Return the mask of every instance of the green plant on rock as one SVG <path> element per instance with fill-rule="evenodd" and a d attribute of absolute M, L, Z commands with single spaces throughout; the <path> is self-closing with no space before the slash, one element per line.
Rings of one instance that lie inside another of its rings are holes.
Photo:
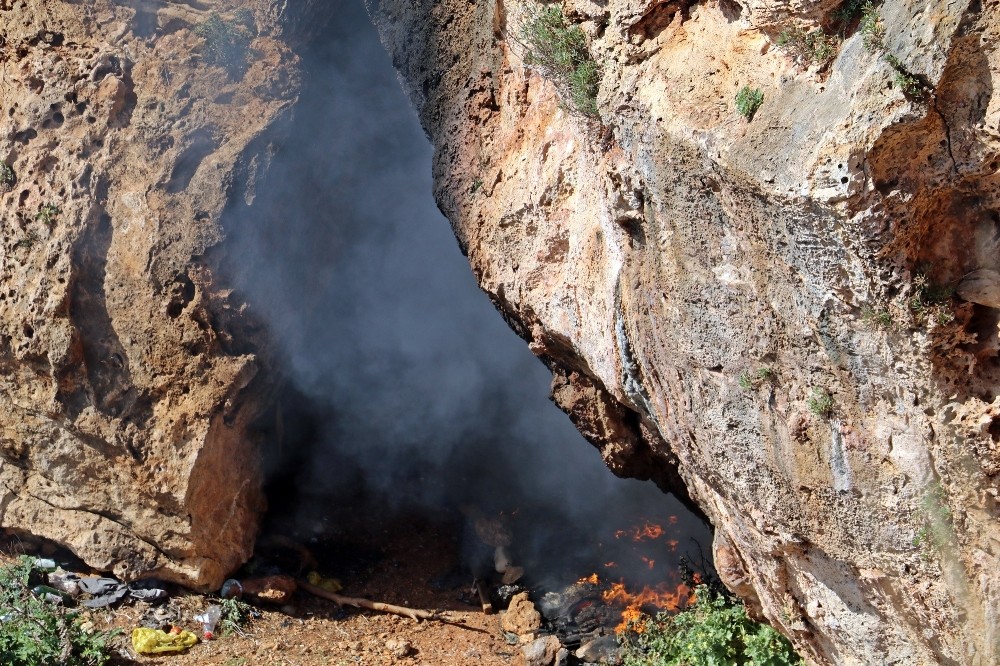
<path fill-rule="evenodd" d="M 813 64 L 822 66 L 826 64 L 836 55 L 839 41 L 835 36 L 829 35 L 820 28 L 809 31 L 796 27 L 789 27 L 780 33 L 777 40 L 778 45 L 798 60 Z"/>
<path fill-rule="evenodd" d="M 865 0 L 845 0 L 831 15 L 831 25 L 837 29 L 842 39 L 847 30 L 854 20 L 859 17 L 865 4 Z"/>
<path fill-rule="evenodd" d="M 775 374 L 772 368 L 764 366 L 757 368 L 754 372 L 746 371 L 740 374 L 738 381 L 741 388 L 746 391 L 753 390 L 768 382 L 772 382 L 775 378 Z"/>
<path fill-rule="evenodd" d="M 29 587 L 33 558 L 23 557 L 13 564 L 0 567 L 0 664 L 7 666 L 104 666 L 111 658 L 109 643 L 118 632 L 89 632 L 84 630 L 80 613 L 42 600 L 32 595 Z"/>
<path fill-rule="evenodd" d="M 59 208 L 53 204 L 45 204 L 40 207 L 38 212 L 35 216 L 35 221 L 43 223 L 50 226 L 54 225 L 61 212 Z"/>
<path fill-rule="evenodd" d="M 10 191 L 16 183 L 16 175 L 12 167 L 4 162 L 0 162 L 0 193 Z"/>
<path fill-rule="evenodd" d="M 819 387 L 813 389 L 807 401 L 807 405 L 811 413 L 821 418 L 827 418 L 833 413 L 834 403 L 832 396 L 824 389 Z"/>
<path fill-rule="evenodd" d="M 874 3 L 869 0 L 862 5 L 860 30 L 865 48 L 873 53 L 879 54 L 894 71 L 893 78 L 894 86 L 907 97 L 916 98 L 924 98 L 926 90 L 926 86 L 922 80 L 908 69 L 900 58 L 889 51 L 885 42 L 886 32 L 884 24 Z"/>
<path fill-rule="evenodd" d="M 892 331 L 895 327 L 895 323 L 893 315 L 889 309 L 881 307 L 866 307 L 862 309 L 862 319 L 870 328 L 886 331 Z"/>
<path fill-rule="evenodd" d="M 925 273 L 920 272 L 913 278 L 913 294 L 909 300 L 909 306 L 918 324 L 924 324 L 931 322 L 941 325 L 947 324 L 954 320 L 954 315 L 948 306 L 955 289 L 948 285 L 932 282 Z"/>
<path fill-rule="evenodd" d="M 705 585 L 696 587 L 696 603 L 678 614 L 660 613 L 653 617 L 643 616 L 618 638 L 622 648 L 622 663 L 626 666 L 796 666 L 803 663 L 788 641 L 771 627 L 750 620 L 742 603 L 726 593 Z"/>
<path fill-rule="evenodd" d="M 909 97 L 922 97 L 924 93 L 924 87 L 919 78 L 910 72 L 899 58 L 892 54 L 886 53 L 884 57 L 886 61 L 894 71 L 894 84 L 903 94 Z"/>
<path fill-rule="evenodd" d="M 745 85 L 738 92 L 735 98 L 735 106 L 737 111 L 749 121 L 752 119 L 756 112 L 762 104 L 764 99 L 764 93 L 759 89 L 753 89 Z"/>
<path fill-rule="evenodd" d="M 885 47 L 885 27 L 873 2 L 868 1 L 861 5 L 861 18 L 859 30 L 862 35 L 863 43 L 864 47 L 872 52 L 881 52 Z"/>
<path fill-rule="evenodd" d="M 15 248 L 32 248 L 40 239 L 36 232 L 30 230 L 25 232 L 24 237 L 18 240 L 14 245 Z"/>
<path fill-rule="evenodd" d="M 557 5 L 529 10 L 518 31 L 518 39 L 526 49 L 525 62 L 553 82 L 564 104 L 572 110 L 587 116 L 594 117 L 598 115 L 597 98 L 601 77 L 601 69 L 588 52 L 586 36 L 579 26 L 571 26 Z"/>
<path fill-rule="evenodd" d="M 243 9 L 233 21 L 226 21 L 217 13 L 213 12 L 208 19 L 196 27 L 195 33 L 205 40 L 204 49 L 204 58 L 207 63 L 223 67 L 231 77 L 241 76 L 246 70 L 249 63 L 250 45 L 253 36 L 247 24 L 253 19 Z"/>

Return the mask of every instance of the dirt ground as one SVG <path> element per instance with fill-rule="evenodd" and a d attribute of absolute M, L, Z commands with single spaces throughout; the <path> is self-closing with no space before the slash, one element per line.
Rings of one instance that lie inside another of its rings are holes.
<path fill-rule="evenodd" d="M 454 523 L 420 516 L 396 516 L 380 521 L 367 516 L 337 518 L 338 529 L 302 540 L 314 560 L 313 564 L 325 576 L 337 577 L 345 585 L 342 594 L 413 607 L 447 612 L 457 623 L 412 620 L 401 616 L 343 607 L 300 590 L 289 604 L 279 607 L 257 604 L 262 614 L 240 634 L 234 633 L 196 644 L 186 652 L 151 656 L 136 655 L 128 636 L 154 606 L 142 602 L 125 603 L 111 610 L 88 611 L 87 615 L 99 629 L 117 628 L 123 632 L 115 641 L 115 666 L 149 663 L 176 666 L 326 666 L 409 664 L 430 666 L 501 665 L 510 663 L 520 649 L 505 642 L 497 614 L 485 616 L 469 591 L 473 578 L 457 569 L 459 532 Z M 178 625 L 201 635 L 201 625 L 192 618 L 217 599 L 178 590 L 161 606 L 180 615 Z M 283 542 L 299 542 L 287 536 Z"/>

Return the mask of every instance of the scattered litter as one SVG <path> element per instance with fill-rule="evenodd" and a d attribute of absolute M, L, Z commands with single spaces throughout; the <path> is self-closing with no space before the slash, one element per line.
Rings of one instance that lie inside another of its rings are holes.
<path fill-rule="evenodd" d="M 204 613 L 194 616 L 194 620 L 202 624 L 203 628 L 203 635 L 206 640 L 211 640 L 214 636 L 217 624 L 221 618 L 222 611 L 219 605 L 211 605 Z"/>
<path fill-rule="evenodd" d="M 74 600 L 72 596 L 55 588 L 45 585 L 38 585 L 31 589 L 32 594 L 39 599 L 48 603 L 57 604 L 62 604 L 71 605 Z"/>
<path fill-rule="evenodd" d="M 223 599 L 238 599 L 242 597 L 243 593 L 243 586 L 238 580 L 232 579 L 227 579 L 223 584 L 220 590 L 220 597 Z"/>
<path fill-rule="evenodd" d="M 77 577 L 76 581 L 81 591 L 92 598 L 81 602 L 83 606 L 93 609 L 101 608 L 117 604 L 128 596 L 134 599 L 150 602 L 167 598 L 166 590 L 155 586 L 160 585 L 159 581 L 148 580 L 138 581 L 128 584 L 122 583 L 112 578 L 103 577 L 95 578 L 87 578 Z M 67 577 L 74 576 L 68 573 Z"/>
<path fill-rule="evenodd" d="M 36 557 L 30 566 L 40 571 L 47 572 L 56 571 L 57 565 L 53 559 L 45 558 L 38 558 Z"/>
<path fill-rule="evenodd" d="M 167 629 L 180 622 L 181 614 L 177 609 L 166 606 L 161 606 L 156 608 L 152 608 L 140 619 L 139 624 L 142 627 L 154 629 Z"/>
<path fill-rule="evenodd" d="M 159 629 L 137 628 L 132 631 L 131 640 L 134 649 L 141 654 L 153 654 L 173 652 L 181 652 L 194 645 L 198 642 L 197 636 L 190 631 L 182 630 L 177 633 L 167 633 Z"/>
<path fill-rule="evenodd" d="M 128 586 L 112 578 L 98 577 L 100 578 L 80 578 L 78 584 L 81 591 L 93 598 L 81 602 L 83 606 L 93 609 L 106 607 L 118 603 L 128 595 Z"/>
<path fill-rule="evenodd" d="M 310 571 L 307 575 L 307 580 L 310 584 L 334 593 L 343 590 L 343 586 L 339 579 L 323 577 L 316 571 Z"/>
<path fill-rule="evenodd" d="M 69 573 L 60 569 L 48 574 L 48 582 L 50 586 L 60 591 L 75 597 L 80 594 L 80 590 L 78 582 L 80 577 L 75 574 Z"/>

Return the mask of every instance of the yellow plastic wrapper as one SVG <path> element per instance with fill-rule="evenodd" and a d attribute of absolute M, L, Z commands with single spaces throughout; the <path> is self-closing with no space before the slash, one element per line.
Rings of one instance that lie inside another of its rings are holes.
<path fill-rule="evenodd" d="M 344 589 L 341 583 L 338 579 L 332 578 L 325 578 L 315 571 L 312 571 L 307 574 L 307 580 L 310 584 L 324 589 L 332 593 L 336 593 Z"/>
<path fill-rule="evenodd" d="M 185 630 L 175 634 L 169 634 L 159 629 L 135 628 L 131 635 L 131 643 L 138 654 L 153 654 L 184 651 L 198 642 L 198 637 L 192 632 Z"/>

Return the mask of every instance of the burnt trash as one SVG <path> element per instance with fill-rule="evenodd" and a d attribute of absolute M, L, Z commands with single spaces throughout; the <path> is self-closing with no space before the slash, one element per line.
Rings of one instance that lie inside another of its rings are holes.
<path fill-rule="evenodd" d="M 607 664 L 612 665 L 621 663 L 621 649 L 616 635 L 605 635 L 590 641 L 582 645 L 574 654 L 577 658 L 586 663 L 595 664 Z"/>

